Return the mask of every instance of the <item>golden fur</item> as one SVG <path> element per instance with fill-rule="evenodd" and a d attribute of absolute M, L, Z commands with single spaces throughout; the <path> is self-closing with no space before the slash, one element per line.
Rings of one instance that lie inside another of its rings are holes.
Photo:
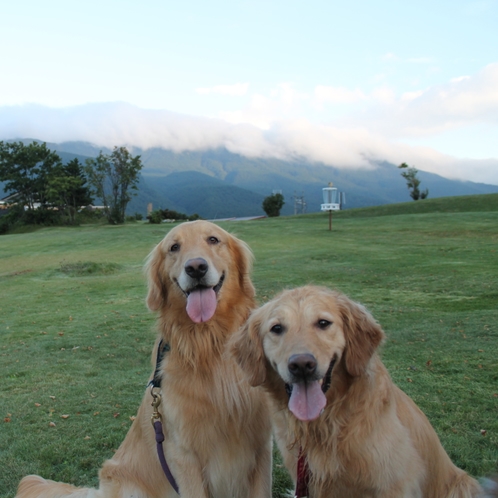
<path fill-rule="evenodd" d="M 167 461 L 178 484 L 182 498 L 235 497 L 240 498 L 271 497 L 271 426 L 267 405 L 259 390 L 251 388 L 234 359 L 225 352 L 226 341 L 245 321 L 254 305 L 254 289 L 250 279 L 252 254 L 245 244 L 210 222 L 198 221 L 182 224 L 172 229 L 150 254 L 146 267 L 149 286 L 147 306 L 158 314 L 159 335 L 172 347 L 162 363 L 162 403 L 160 407 L 165 438 L 163 445 Z M 105 462 L 100 472 L 99 490 L 82 488 L 46 480 L 37 476 L 27 476 L 20 483 L 17 498 L 165 498 L 178 496 L 168 482 L 159 464 L 151 419 L 151 395 L 147 389 L 135 420 L 126 437 L 112 459 Z M 217 305 L 213 318 L 200 323 L 193 323 L 186 311 L 186 291 L 181 286 L 188 277 L 185 273 L 186 262 L 201 258 L 209 267 L 206 278 L 214 274 L 217 281 L 221 276 L 224 280 L 217 294 Z"/>
<path fill-rule="evenodd" d="M 364 498 L 368 497 L 391 498 L 458 498 L 479 496 L 479 484 L 451 462 L 428 420 L 411 399 L 394 384 L 376 352 L 384 337 L 382 329 L 365 308 L 339 293 L 320 287 L 306 286 L 284 292 L 252 314 L 246 324 L 232 339 L 231 349 L 237 360 L 246 372 L 252 385 L 261 385 L 270 395 L 273 405 L 273 421 L 276 438 L 287 468 L 295 481 L 298 450 L 303 448 L 311 473 L 310 498 Z M 289 409 L 290 403 L 284 384 L 293 382 L 290 370 L 291 359 L 297 355 L 312 355 L 316 360 L 316 376 L 323 378 L 333 358 L 337 358 L 330 379 L 330 388 L 325 392 L 326 406 L 316 419 L 309 421 L 298 420 Z"/>

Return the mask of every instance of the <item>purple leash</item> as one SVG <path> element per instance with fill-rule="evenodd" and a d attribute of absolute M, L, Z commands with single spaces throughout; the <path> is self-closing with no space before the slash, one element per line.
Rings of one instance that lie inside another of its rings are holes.
<path fill-rule="evenodd" d="M 163 446 L 162 444 L 165 438 L 162 428 L 161 415 L 158 410 L 158 408 L 161 402 L 161 395 L 153 390 L 160 390 L 161 386 L 161 371 L 160 367 L 164 354 L 171 349 L 168 344 L 163 344 L 162 339 L 158 346 L 156 365 L 153 379 L 148 383 L 151 387 L 151 394 L 153 398 L 152 406 L 153 410 L 151 421 L 154 428 L 158 457 L 164 473 L 170 484 L 178 495 L 180 494 L 178 485 L 171 472 L 165 458 Z"/>
<path fill-rule="evenodd" d="M 160 421 L 156 420 L 153 424 L 154 427 L 157 446 L 158 457 L 165 475 L 173 489 L 179 494 L 179 488 L 172 474 L 166 461 L 162 444 L 164 440 L 164 435 L 162 429 L 162 425 Z"/>

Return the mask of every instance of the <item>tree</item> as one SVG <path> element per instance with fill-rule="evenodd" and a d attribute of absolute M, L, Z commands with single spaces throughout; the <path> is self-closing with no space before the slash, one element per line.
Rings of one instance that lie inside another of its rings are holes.
<path fill-rule="evenodd" d="M 109 222 L 115 224 L 124 222 L 126 207 L 132 196 L 132 190 L 138 190 L 137 185 L 139 181 L 139 174 L 142 168 L 141 160 L 139 155 L 134 157 L 130 153 L 125 147 L 114 147 L 113 151 L 110 155 L 104 154 L 101 150 L 97 158 L 87 159 L 85 170 L 89 183 L 94 190 L 94 194 L 102 200 L 107 218 Z"/>
<path fill-rule="evenodd" d="M 76 181 L 76 186 L 70 193 L 70 205 L 76 208 L 87 206 L 93 202 L 93 199 L 91 195 L 90 188 L 87 184 L 87 179 L 84 173 L 83 166 L 76 157 L 64 166 L 64 171 L 69 177 L 73 177 L 79 179 L 79 186 Z"/>
<path fill-rule="evenodd" d="M 265 198 L 262 204 L 262 208 L 269 217 L 276 217 L 280 215 L 280 211 L 284 204 L 285 204 L 283 194 L 277 193 L 269 196 Z"/>
<path fill-rule="evenodd" d="M 75 224 L 78 208 L 91 204 L 93 200 L 88 189 L 85 185 L 87 180 L 83 174 L 79 160 L 76 158 L 65 165 L 59 165 L 53 169 L 52 173 L 48 179 L 46 187 L 46 196 L 48 201 L 62 213 L 66 214 L 71 224 Z"/>
<path fill-rule="evenodd" d="M 56 152 L 48 149 L 45 143 L 33 142 L 27 146 L 22 142 L 6 142 L 0 141 L 0 181 L 5 182 L 4 191 L 17 194 L 16 202 L 31 211 L 35 210 L 35 205 L 39 204 L 43 207 L 47 206 L 46 189 L 47 182 L 54 170 L 62 165 L 62 161 Z"/>
<path fill-rule="evenodd" d="M 27 145 L 22 142 L 0 142 L 0 180 L 5 182 L 4 191 L 15 195 L 16 208 L 11 210 L 10 216 L 13 222 L 24 224 L 57 224 L 76 221 L 76 214 L 79 207 L 92 202 L 81 165 L 76 158 L 65 165 L 57 153 L 48 149 L 45 143 L 33 142 Z"/>
<path fill-rule="evenodd" d="M 401 173 L 407 182 L 407 186 L 410 191 L 410 195 L 413 200 L 425 199 L 428 195 L 429 192 L 428 189 L 422 192 L 419 189 L 420 181 L 417 177 L 418 170 L 414 167 L 410 167 L 407 163 L 403 163 L 397 167 L 401 169 L 407 169 Z"/>

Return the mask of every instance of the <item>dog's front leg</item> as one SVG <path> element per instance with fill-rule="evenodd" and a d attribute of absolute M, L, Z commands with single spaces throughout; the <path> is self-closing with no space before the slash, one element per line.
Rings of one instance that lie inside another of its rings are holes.
<path fill-rule="evenodd" d="M 178 485 L 180 496 L 182 498 L 210 498 L 203 477 L 202 468 L 198 459 L 195 455 L 190 452 L 174 449 L 175 456 L 171 458 L 171 469 Z"/>
<path fill-rule="evenodd" d="M 252 498 L 271 498 L 272 494 L 272 442 L 270 438 L 266 449 L 258 456 L 257 465 L 254 475 L 253 488 L 249 496 Z"/>

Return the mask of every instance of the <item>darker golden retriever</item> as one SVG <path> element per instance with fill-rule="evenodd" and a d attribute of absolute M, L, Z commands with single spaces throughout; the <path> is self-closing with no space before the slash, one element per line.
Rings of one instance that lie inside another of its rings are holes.
<path fill-rule="evenodd" d="M 295 481 L 297 477 L 298 452 L 304 455 L 309 471 L 302 472 L 304 459 L 300 459 L 301 472 L 298 487 L 309 486 L 309 496 L 315 498 L 423 498 L 458 498 L 479 496 L 480 488 L 477 482 L 451 462 L 429 422 L 412 400 L 393 383 L 376 350 L 384 337 L 382 329 L 365 309 L 342 294 L 321 287 L 308 286 L 284 292 L 252 314 L 246 325 L 233 338 L 231 350 L 248 375 L 253 386 L 262 385 L 269 394 L 273 403 L 275 434 L 286 465 Z"/>
<path fill-rule="evenodd" d="M 159 407 L 165 439 L 163 446 L 167 463 L 178 486 L 182 498 L 250 498 L 271 496 L 271 424 L 267 405 L 259 390 L 251 388 L 232 356 L 225 354 L 226 340 L 244 323 L 254 305 L 254 289 L 250 279 L 252 255 L 246 244 L 210 222 L 197 221 L 182 224 L 172 229 L 150 254 L 147 264 L 149 290 L 147 300 L 148 307 L 157 313 L 160 336 L 170 347 L 160 365 L 159 372 L 163 402 Z M 146 391 L 137 416 L 124 441 L 111 459 L 105 462 L 100 472 L 100 489 L 86 489 L 46 480 L 37 476 L 27 476 L 20 483 L 17 498 L 165 498 L 178 496 L 166 478 L 158 459 L 154 429 L 151 424 L 151 394 Z"/>

